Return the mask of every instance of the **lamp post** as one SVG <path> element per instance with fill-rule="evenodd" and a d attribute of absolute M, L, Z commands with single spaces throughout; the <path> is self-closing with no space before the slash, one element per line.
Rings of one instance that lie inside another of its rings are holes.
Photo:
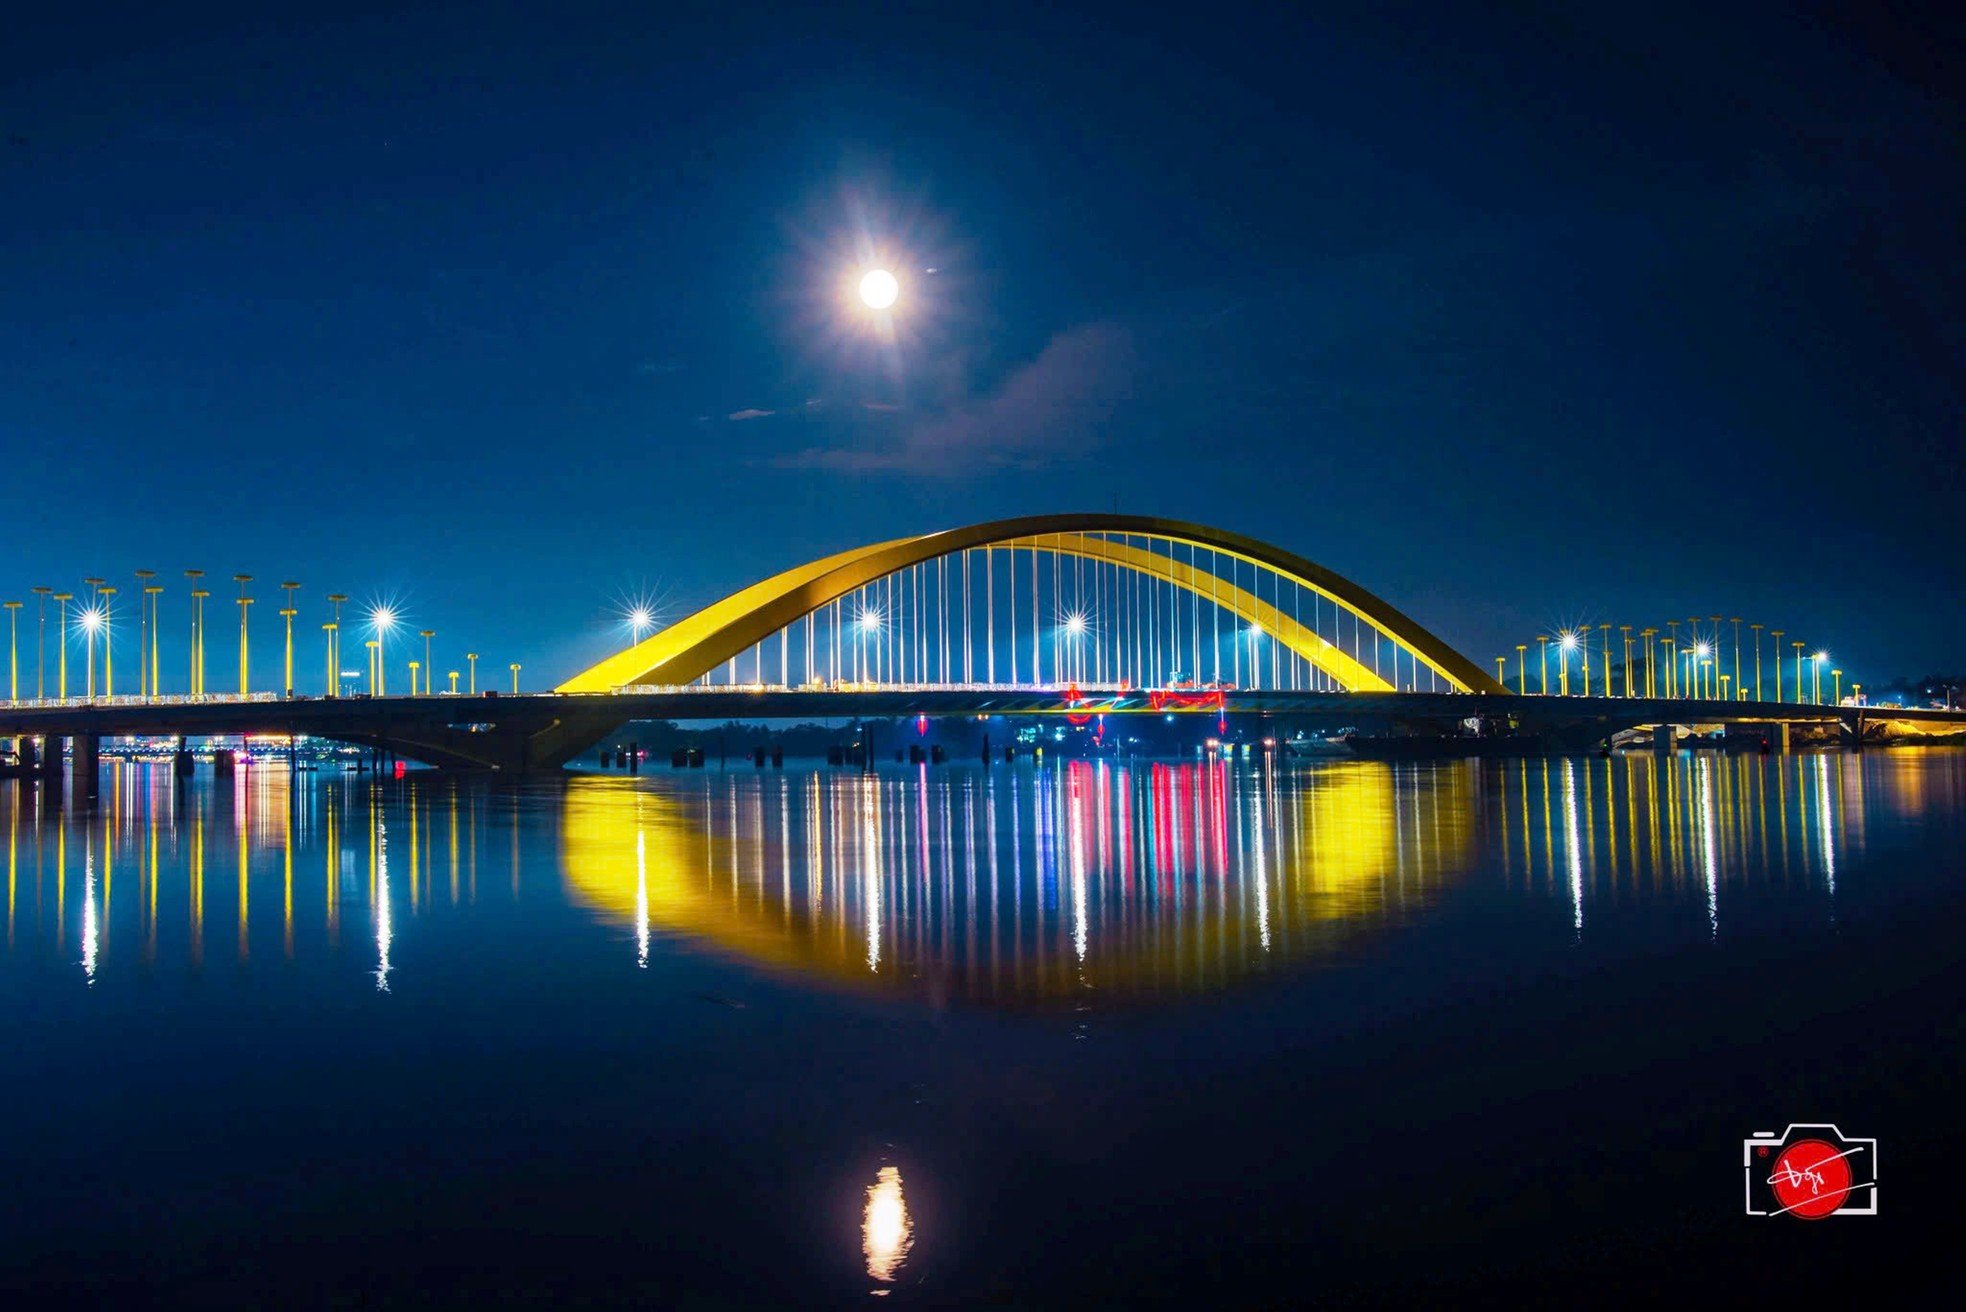
<path fill-rule="evenodd" d="M 203 601 L 210 593 L 199 584 L 205 572 L 199 569 L 188 569 L 183 572 L 191 585 L 192 623 L 190 670 L 191 694 L 200 696 L 204 693 L 203 610 Z"/>
<path fill-rule="evenodd" d="M 431 640 L 435 634 L 433 630 L 426 629 L 419 631 L 424 641 L 424 658 L 422 667 L 424 671 L 423 693 L 428 696 L 431 692 L 430 681 L 434 666 L 431 660 Z M 414 680 L 411 693 L 415 694 Z"/>
<path fill-rule="evenodd" d="M 1505 672 L 1506 656 L 1499 656 L 1495 658 L 1497 666 L 1497 682 L 1505 685 Z"/>
<path fill-rule="evenodd" d="M 447 674 L 449 685 L 448 693 L 454 697 L 457 693 L 457 685 L 459 677 L 459 672 L 455 670 L 450 670 Z"/>
<path fill-rule="evenodd" d="M 1822 673 L 1828 659 L 1827 652 L 1818 650 L 1811 659 L 1812 671 L 1812 681 L 1813 699 L 1816 704 L 1821 704 L 1821 681 Z"/>
<path fill-rule="evenodd" d="M 155 693 L 150 684 L 149 671 L 150 599 L 148 582 L 155 577 L 155 570 L 139 569 L 132 572 L 139 581 L 139 642 L 137 651 L 139 671 L 139 696 L 146 698 Z"/>
<path fill-rule="evenodd" d="M 1865 704 L 1862 697 L 1861 690 L 1862 684 L 1853 682 L 1852 689 L 1852 697 L 1854 702 L 1860 706 Z"/>
<path fill-rule="evenodd" d="M 81 626 L 84 632 L 86 647 L 86 700 L 93 702 L 95 695 L 95 636 L 100 624 L 100 612 L 92 605 L 84 611 L 81 618 Z"/>
<path fill-rule="evenodd" d="M 1842 705 L 1841 690 L 1841 678 L 1842 672 L 1839 667 L 1831 670 L 1834 681 L 1834 705 Z"/>
<path fill-rule="evenodd" d="M 286 603 L 280 613 L 285 623 L 284 684 L 284 695 L 290 699 L 294 693 L 293 628 L 293 621 L 298 612 L 294 602 L 294 594 L 301 585 L 296 581 L 284 581 L 279 585 L 286 593 Z"/>
<path fill-rule="evenodd" d="M 1774 659 L 1776 703 L 1780 705 L 1783 701 L 1782 668 L 1780 658 L 1780 652 L 1781 640 L 1784 635 L 1784 630 L 1771 630 L 1771 635 L 1774 642 Z"/>
<path fill-rule="evenodd" d="M 1603 689 L 1603 695 L 1609 697 L 1613 695 L 1612 688 L 1609 634 L 1612 626 L 1608 623 L 1601 623 L 1599 627 L 1601 638 Z"/>
<path fill-rule="evenodd" d="M 340 662 L 340 608 L 349 599 L 345 594 L 333 593 L 325 596 L 331 607 L 331 621 L 323 627 L 327 630 L 327 692 L 329 696 L 339 697 Z"/>
<path fill-rule="evenodd" d="M 149 632 L 149 680 L 150 696 L 154 699 L 161 697 L 161 672 L 160 653 L 161 595 L 164 590 L 162 585 L 152 583 L 145 586 L 144 592 L 147 599 L 150 619 Z"/>
<path fill-rule="evenodd" d="M 1526 644 L 1516 644 L 1516 649 L 1518 653 L 1518 695 L 1526 695 Z"/>
<path fill-rule="evenodd" d="M 475 664 L 479 655 L 474 652 L 467 652 L 468 674 L 468 683 L 469 695 L 476 697 Z"/>
<path fill-rule="evenodd" d="M 379 642 L 373 638 L 365 641 L 368 661 L 367 678 L 368 690 L 371 696 L 376 695 L 378 688 L 378 654 Z"/>
<path fill-rule="evenodd" d="M 419 661 L 413 659 L 408 662 L 411 696 L 416 696 L 419 683 L 419 670 L 423 667 Z"/>
<path fill-rule="evenodd" d="M 66 660 L 69 607 L 67 603 L 73 598 L 73 594 L 65 592 L 56 592 L 51 595 L 58 605 L 58 698 L 66 701 Z"/>
<path fill-rule="evenodd" d="M 1548 645 L 1549 639 L 1547 635 L 1537 635 L 1536 641 L 1539 645 L 1539 654 L 1541 665 L 1539 695 L 1547 696 L 1549 692 L 1548 683 Z"/>
<path fill-rule="evenodd" d="M 1799 705 L 1804 702 L 1804 692 L 1802 671 L 1803 665 L 1803 643 L 1798 640 L 1791 643 L 1795 653 L 1794 660 L 1794 673 L 1795 703 Z"/>
<path fill-rule="evenodd" d="M 1569 653 L 1577 647 L 1578 641 L 1575 633 L 1567 631 L 1559 635 L 1559 696 L 1569 696 Z"/>
<path fill-rule="evenodd" d="M 18 612 L 25 603 L 17 600 L 9 600 L 2 604 L 8 613 L 10 632 L 10 703 L 19 701 L 18 652 Z"/>
<path fill-rule="evenodd" d="M 1653 699 L 1657 695 L 1655 674 L 1656 664 L 1656 655 L 1654 639 L 1657 629 L 1650 627 L 1640 629 L 1639 634 L 1645 654 L 1645 682 L 1646 696 Z"/>
<path fill-rule="evenodd" d="M 522 667 L 520 663 L 515 662 L 508 665 L 512 675 L 512 690 L 514 695 L 519 694 L 519 675 Z"/>
<path fill-rule="evenodd" d="M 247 574 L 234 574 L 234 580 L 240 584 L 240 596 L 238 600 L 240 619 L 239 665 L 239 686 L 241 699 L 247 697 L 249 692 L 248 613 L 253 599 L 246 595 L 246 586 L 254 577 Z"/>
<path fill-rule="evenodd" d="M 105 673 L 105 697 L 113 697 L 113 652 L 110 613 L 111 599 L 119 591 L 116 587 L 102 586 L 98 591 Z"/>
<path fill-rule="evenodd" d="M 1679 648 L 1677 640 L 1678 620 L 1667 622 L 1668 637 L 1666 643 L 1670 657 L 1667 663 L 1666 695 L 1670 698 L 1678 695 L 1678 656 Z"/>
<path fill-rule="evenodd" d="M 371 678 L 371 693 L 378 696 L 386 694 L 386 635 L 395 622 L 394 610 L 386 606 L 377 606 L 371 613 L 371 626 L 375 636 L 374 645 L 375 655 Z"/>
<path fill-rule="evenodd" d="M 45 699 L 45 651 L 46 603 L 53 589 L 45 586 L 35 586 L 31 590 L 37 597 L 37 647 L 36 670 L 36 701 Z"/>
<path fill-rule="evenodd" d="M 1741 681 L 1740 640 L 1740 627 L 1743 620 L 1739 617 L 1731 617 L 1730 621 L 1733 627 L 1733 686 L 1738 693 L 1745 688 Z"/>
<path fill-rule="evenodd" d="M 1762 666 L 1761 649 L 1761 633 L 1763 625 L 1753 622 L 1750 626 L 1753 636 L 1755 657 L 1754 664 L 1754 699 L 1758 701 L 1762 700 L 1761 670 Z"/>

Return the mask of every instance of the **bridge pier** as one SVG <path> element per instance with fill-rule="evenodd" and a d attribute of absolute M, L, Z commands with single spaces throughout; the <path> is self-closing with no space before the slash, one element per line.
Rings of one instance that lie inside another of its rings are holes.
<path fill-rule="evenodd" d="M 99 792 L 100 736 L 90 732 L 72 736 L 70 750 L 70 773 L 78 794 L 85 798 L 95 798 Z"/>

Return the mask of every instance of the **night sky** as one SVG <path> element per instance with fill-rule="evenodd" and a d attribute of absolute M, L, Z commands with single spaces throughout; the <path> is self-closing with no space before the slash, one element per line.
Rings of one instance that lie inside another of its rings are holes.
<path fill-rule="evenodd" d="M 877 538 L 1019 513 L 1111 509 L 1208 521 L 1296 549 L 1389 598 L 1482 663 L 1558 625 L 1743 614 L 1825 647 L 1867 684 L 1966 664 L 1966 620 L 1955 598 L 1966 498 L 1959 454 L 1966 278 L 1957 36 L 1875 14 L 1729 16 L 1712 4 L 1649 19 L 1618 6 L 1329 17 L 1127 6 L 1104 17 L 1009 8 L 817 11 L 654 5 L 384 9 L 347 5 L 122 13 L 55 4 L 10 16 L 0 52 L 0 508 L 7 518 L 0 595 L 110 575 L 131 599 L 136 567 L 165 573 L 167 638 L 182 639 L 185 566 L 258 575 L 260 651 L 275 647 L 274 581 L 401 601 L 410 623 L 545 686 L 616 646 L 622 598 L 659 590 L 674 614 L 803 559 Z M 839 281 L 871 247 L 905 275 L 900 339 L 883 350 L 837 309 Z"/>

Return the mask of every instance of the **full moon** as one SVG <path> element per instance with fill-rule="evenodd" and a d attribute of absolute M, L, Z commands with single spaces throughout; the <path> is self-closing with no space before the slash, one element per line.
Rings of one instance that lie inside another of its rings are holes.
<path fill-rule="evenodd" d="M 883 269 L 875 269 L 866 273 L 859 282 L 859 294 L 864 303 L 872 309 L 885 309 L 892 305 L 898 296 L 898 282 L 891 273 Z"/>

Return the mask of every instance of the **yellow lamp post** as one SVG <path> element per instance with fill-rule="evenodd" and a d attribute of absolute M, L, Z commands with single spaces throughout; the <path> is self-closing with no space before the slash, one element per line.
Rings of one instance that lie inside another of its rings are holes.
<path fill-rule="evenodd" d="M 105 585 L 98 589 L 99 606 L 105 669 L 105 697 L 113 697 L 113 650 L 111 638 L 110 608 L 112 599 L 119 589 Z"/>
<path fill-rule="evenodd" d="M 1762 700 L 1762 693 L 1761 670 L 1762 666 L 1761 649 L 1761 633 L 1763 625 L 1753 622 L 1750 626 L 1753 635 L 1754 649 L 1754 700 L 1758 701 Z"/>
<path fill-rule="evenodd" d="M 153 696 L 154 690 L 150 685 L 149 670 L 150 600 L 149 581 L 155 577 L 155 570 L 139 569 L 132 572 L 139 581 L 139 641 L 137 650 L 139 671 L 139 697 Z"/>
<path fill-rule="evenodd" d="M 1858 705 L 1864 705 L 1861 693 L 1862 684 L 1853 682 L 1852 689 L 1852 697 L 1854 702 Z"/>
<path fill-rule="evenodd" d="M 1539 655 L 1541 664 L 1540 683 L 1540 695 L 1547 696 L 1549 692 L 1548 683 L 1548 645 L 1549 639 L 1547 635 L 1537 635 L 1536 641 L 1539 645 Z"/>
<path fill-rule="evenodd" d="M 149 680 L 150 694 L 153 699 L 161 696 L 160 628 L 161 618 L 161 595 L 164 590 L 160 584 L 150 584 L 144 587 L 150 616 L 149 635 Z"/>
<path fill-rule="evenodd" d="M 248 574 L 234 574 L 234 580 L 240 584 L 240 595 L 238 602 L 240 618 L 239 667 L 239 695 L 243 698 L 249 696 L 248 614 L 253 599 L 246 595 L 246 586 L 254 577 Z"/>
<path fill-rule="evenodd" d="M 1497 666 L 1497 682 L 1505 685 L 1505 674 L 1506 656 L 1499 656 L 1495 658 Z M 10 605 L 16 605 L 19 603 L 7 603 Z"/>
<path fill-rule="evenodd" d="M 430 680 L 435 667 L 431 659 L 431 640 L 434 636 L 434 630 L 425 629 L 418 632 L 424 642 L 424 658 L 422 667 L 424 671 L 423 693 L 428 696 L 431 692 Z M 413 680 L 412 693 L 416 691 Z"/>
<path fill-rule="evenodd" d="M 1608 623 L 1601 623 L 1599 627 L 1601 638 L 1603 685 L 1603 695 L 1609 697 L 1613 695 L 1612 686 L 1609 634 L 1612 626 Z"/>
<path fill-rule="evenodd" d="M 372 631 L 375 635 L 374 645 L 375 655 L 371 676 L 371 692 L 378 696 L 386 694 L 386 651 L 385 644 L 388 631 L 394 626 L 396 616 L 389 606 L 380 606 L 372 610 L 370 618 Z"/>
<path fill-rule="evenodd" d="M 1834 681 L 1834 705 L 1842 705 L 1841 690 L 1841 678 L 1842 672 L 1839 668 L 1831 670 Z"/>
<path fill-rule="evenodd" d="M 367 678 L 368 692 L 373 696 L 378 692 L 378 651 L 379 645 L 376 639 L 365 640 L 368 661 Z"/>
<path fill-rule="evenodd" d="M 51 588 L 44 586 L 35 586 L 31 590 L 37 597 L 37 648 L 36 671 L 36 701 L 45 699 L 45 650 L 46 604 L 52 592 Z"/>
<path fill-rule="evenodd" d="M 469 695 L 476 696 L 475 664 L 479 654 L 473 652 L 467 652 L 467 661 L 469 669 L 468 679 Z"/>
<path fill-rule="evenodd" d="M 519 691 L 519 675 L 522 667 L 520 663 L 515 662 L 508 665 L 512 675 L 512 690 L 514 695 L 517 695 Z"/>
<path fill-rule="evenodd" d="M 83 611 L 80 623 L 85 636 L 86 650 L 86 700 L 93 701 L 95 697 L 95 668 L 96 634 L 100 626 L 101 620 L 100 612 L 93 605 Z"/>
<path fill-rule="evenodd" d="M 69 607 L 67 603 L 73 599 L 73 594 L 65 592 L 56 592 L 51 595 L 58 605 L 58 699 L 65 700 L 67 696 L 66 685 L 66 660 Z"/>
<path fill-rule="evenodd" d="M 1741 679 L 1740 627 L 1743 620 L 1739 617 L 1731 617 L 1730 621 L 1733 627 L 1733 686 L 1737 691 L 1744 688 Z"/>
<path fill-rule="evenodd" d="M 1654 639 L 1657 629 L 1650 627 L 1640 629 L 1639 634 L 1645 653 L 1645 688 L 1647 698 L 1655 698 L 1657 694 L 1656 675 L 1656 655 Z"/>
<path fill-rule="evenodd" d="M 449 685 L 448 693 L 454 697 L 457 693 L 457 685 L 459 677 L 459 672 L 455 670 L 450 670 L 447 674 Z"/>
<path fill-rule="evenodd" d="M 1667 627 L 1669 635 L 1667 641 L 1668 650 L 1671 657 L 1667 663 L 1667 677 L 1666 696 L 1671 697 L 1678 695 L 1678 660 L 1679 646 L 1677 640 L 1678 621 L 1668 621 Z"/>
<path fill-rule="evenodd" d="M 1812 677 L 1813 699 L 1816 704 L 1822 704 L 1821 693 L 1821 684 L 1822 674 L 1828 660 L 1827 651 L 1817 651 L 1811 659 L 1812 669 Z"/>
<path fill-rule="evenodd" d="M 1559 653 L 1559 695 L 1567 697 L 1569 693 L 1569 653 L 1577 648 L 1578 642 L 1576 633 L 1567 631 L 1559 635 L 1558 649 Z"/>
<path fill-rule="evenodd" d="M 1634 689 L 1632 663 L 1632 625 L 1619 625 L 1623 649 L 1624 695 L 1628 699 L 1634 697 Z"/>
<path fill-rule="evenodd" d="M 1771 630 L 1771 636 L 1774 642 L 1774 659 L 1776 703 L 1780 704 L 1784 701 L 1782 678 L 1782 669 L 1780 657 L 1781 640 L 1785 631 L 1781 630 Z"/>
<path fill-rule="evenodd" d="M 10 632 L 10 689 L 9 700 L 16 703 L 19 699 L 18 644 L 18 612 L 25 604 L 17 599 L 1 603 L 8 613 Z"/>
<path fill-rule="evenodd" d="M 340 652 L 340 607 L 349 599 L 345 594 L 333 593 L 325 596 L 331 607 L 331 621 L 323 627 L 327 630 L 327 688 L 329 696 L 339 696 L 339 686 L 341 659 Z"/>
<path fill-rule="evenodd" d="M 1794 674 L 1795 704 L 1804 704 L 1804 688 L 1802 671 L 1803 667 L 1803 650 L 1804 644 L 1800 641 L 1791 641 L 1795 653 L 1794 660 Z"/>
<path fill-rule="evenodd" d="M 418 661 L 413 659 L 408 662 L 411 696 L 416 696 L 419 685 L 419 672 L 423 665 Z"/>
<path fill-rule="evenodd" d="M 210 595 L 199 583 L 206 571 L 188 568 L 184 573 L 191 586 L 192 618 L 190 669 L 191 694 L 198 695 L 204 694 L 203 611 L 203 600 Z"/>
<path fill-rule="evenodd" d="M 291 699 L 294 692 L 293 626 L 293 621 L 298 612 L 294 604 L 294 594 L 301 585 L 296 581 L 284 581 L 279 585 L 286 593 L 286 603 L 280 613 L 285 623 L 284 694 Z"/>

